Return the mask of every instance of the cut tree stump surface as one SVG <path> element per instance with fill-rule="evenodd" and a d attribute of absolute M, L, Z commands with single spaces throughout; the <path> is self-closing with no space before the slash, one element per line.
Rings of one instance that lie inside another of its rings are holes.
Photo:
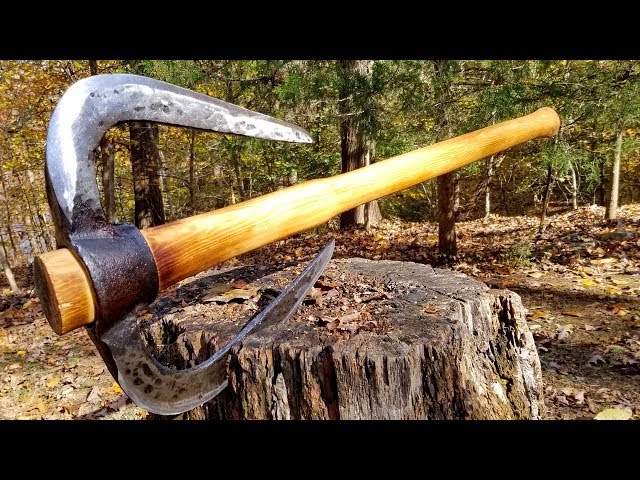
<path fill-rule="evenodd" d="M 303 304 L 290 320 L 252 335 L 232 351 L 229 361 L 229 386 L 218 397 L 186 414 L 185 418 L 234 419 L 535 419 L 541 416 L 543 393 L 540 364 L 534 341 L 525 319 L 525 310 L 518 295 L 507 290 L 495 290 L 460 273 L 407 262 L 354 259 L 333 260 Z M 180 368 L 196 365 L 230 340 L 239 329 L 277 295 L 307 264 L 290 264 L 280 271 L 258 265 L 202 274 L 179 287 L 172 296 L 160 297 L 142 316 L 148 342 L 162 362 Z"/>

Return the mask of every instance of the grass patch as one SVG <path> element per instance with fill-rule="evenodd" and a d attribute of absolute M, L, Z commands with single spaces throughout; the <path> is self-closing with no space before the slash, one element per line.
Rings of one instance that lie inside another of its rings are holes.
<path fill-rule="evenodd" d="M 36 362 L 27 362 L 25 366 L 26 369 L 29 370 L 42 369 L 42 365 Z"/>

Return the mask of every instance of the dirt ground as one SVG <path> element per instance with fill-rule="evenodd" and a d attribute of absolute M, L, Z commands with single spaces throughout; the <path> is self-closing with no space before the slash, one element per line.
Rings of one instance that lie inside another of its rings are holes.
<path fill-rule="evenodd" d="M 640 419 L 640 253 L 640 204 L 623 206 L 617 222 L 610 224 L 603 221 L 603 209 L 595 206 L 566 211 L 559 209 L 548 218 L 548 225 L 542 236 L 537 233 L 539 220 L 535 216 L 497 217 L 457 224 L 460 257 L 449 266 L 498 288 L 507 288 L 519 294 L 528 310 L 529 326 L 534 335 L 541 359 L 545 389 L 546 419 L 590 419 L 609 408 L 618 416 Z M 0 419 L 144 419 L 148 413 L 132 404 L 111 377 L 84 331 L 78 330 L 59 338 L 48 326 L 33 291 L 29 268 L 15 271 L 24 293 L 12 294 L 0 278 Z M 336 238 L 336 258 L 359 256 L 372 259 L 388 259 L 437 264 L 437 224 L 385 221 L 382 225 L 367 232 L 360 230 L 338 233 L 326 227 L 277 243 L 224 263 L 221 267 L 309 260 L 332 237 Z"/>

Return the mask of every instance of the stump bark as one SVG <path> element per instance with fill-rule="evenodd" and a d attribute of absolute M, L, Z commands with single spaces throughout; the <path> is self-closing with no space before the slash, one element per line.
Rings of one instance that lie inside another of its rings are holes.
<path fill-rule="evenodd" d="M 217 398 L 186 414 L 184 418 L 231 419 L 538 419 L 543 411 L 543 393 L 540 364 L 534 341 L 525 319 L 525 310 L 518 295 L 506 290 L 495 290 L 460 273 L 407 262 L 355 259 L 333 260 L 303 305 L 289 321 L 252 335 L 231 353 L 228 366 L 229 386 Z M 200 276 L 178 288 L 174 295 L 160 298 L 145 316 L 147 339 L 160 360 L 181 369 L 199 363 L 224 344 L 304 267 L 304 263 L 275 271 L 260 266 L 244 267 Z"/>

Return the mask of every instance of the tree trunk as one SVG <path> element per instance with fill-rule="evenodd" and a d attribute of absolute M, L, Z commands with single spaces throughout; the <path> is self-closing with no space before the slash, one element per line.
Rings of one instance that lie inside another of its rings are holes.
<path fill-rule="evenodd" d="M 33 183 L 35 179 L 33 172 L 28 169 L 26 170 L 27 178 L 26 182 L 21 172 L 14 172 L 19 182 L 20 188 L 28 210 L 28 222 L 25 216 L 25 231 L 29 237 L 32 244 L 35 248 L 32 252 L 35 254 L 43 251 L 43 245 L 46 250 L 52 249 L 52 243 L 48 233 L 50 233 L 47 227 L 41 223 L 41 219 L 39 213 L 38 203 L 34 191 Z M 30 228 L 27 230 L 26 225 L 28 224 Z"/>
<path fill-rule="evenodd" d="M 135 224 L 139 229 L 163 224 L 165 220 L 163 202 L 160 184 L 159 168 L 160 164 L 159 153 L 157 145 L 157 126 L 147 122 L 131 122 L 129 126 L 130 136 L 130 147 L 133 176 L 135 205 Z"/>
<path fill-rule="evenodd" d="M 341 92 L 341 100 L 339 108 L 342 119 L 340 126 L 341 144 L 342 174 L 371 164 L 375 149 L 375 141 L 367 130 L 366 119 L 361 112 L 364 108 L 363 102 L 371 102 L 370 98 L 357 101 L 353 99 L 359 97 L 362 92 L 357 92 L 353 86 L 353 80 L 364 79 L 369 83 L 371 80 L 373 60 L 341 60 L 340 64 L 344 75 L 349 81 L 343 82 Z M 340 214 L 340 229 L 346 229 L 354 227 L 358 224 L 370 227 L 379 224 L 381 216 L 377 201 L 373 200 L 368 207 L 366 219 L 364 204 Z"/>
<path fill-rule="evenodd" d="M 33 223 L 34 215 L 28 193 L 25 186 L 25 181 L 19 172 L 14 172 L 19 183 L 20 189 L 27 208 L 26 211 L 22 211 L 23 226 L 23 230 L 27 237 L 31 248 L 31 257 L 42 252 L 42 245 L 38 238 L 36 230 Z"/>
<path fill-rule="evenodd" d="M 490 216 L 491 210 L 491 191 L 490 186 L 493 175 L 494 157 L 495 156 L 491 156 L 487 161 L 487 179 L 485 189 L 485 199 L 484 218 L 486 219 Z"/>
<path fill-rule="evenodd" d="M 437 177 L 438 191 L 439 229 L 439 253 L 448 257 L 455 257 L 457 254 L 457 240 L 455 226 L 455 190 L 454 173 L 451 172 Z"/>
<path fill-rule="evenodd" d="M 297 169 L 293 168 L 289 171 L 289 172 L 287 176 L 287 186 L 292 186 L 297 184 L 298 180 L 298 174 Z"/>
<path fill-rule="evenodd" d="M 607 194 L 607 182 L 605 166 L 606 161 L 602 160 L 600 162 L 600 181 L 597 190 L 598 197 L 598 201 L 600 206 L 606 206 L 607 202 L 606 200 Z"/>
<path fill-rule="evenodd" d="M 233 167 L 235 175 L 236 180 L 236 184 L 238 188 L 238 192 L 240 197 L 240 200 L 243 201 L 247 199 L 241 166 L 241 161 L 240 156 L 236 148 L 234 147 L 231 154 L 231 163 Z M 232 204 L 235 203 L 235 198 L 232 192 Z"/>
<path fill-rule="evenodd" d="M 191 128 L 190 138 L 189 159 L 189 206 L 191 215 L 195 214 L 196 210 L 196 203 L 197 181 L 195 171 L 195 142 L 196 130 Z"/>
<path fill-rule="evenodd" d="M 101 177 L 104 198 L 103 205 L 105 215 L 109 223 L 116 223 L 115 206 L 115 151 L 113 143 L 109 139 L 108 134 L 105 134 L 100 142 L 100 160 L 102 168 Z"/>
<path fill-rule="evenodd" d="M 4 240 L 0 234 L 0 265 L 2 268 L 8 283 L 12 292 L 17 293 L 20 291 L 10 266 L 7 259 L 6 252 L 4 245 Z"/>
<path fill-rule="evenodd" d="M 614 158 L 611 174 L 611 179 L 609 189 L 609 201 L 607 202 L 607 206 L 605 214 L 605 219 L 610 220 L 617 220 L 617 214 L 619 194 L 619 182 L 621 162 L 623 132 L 621 128 L 617 135 Z"/>
<path fill-rule="evenodd" d="M 457 256 L 457 246 L 455 224 L 455 171 L 437 177 L 438 193 L 438 219 L 439 237 L 438 250 L 441 255 L 451 258 Z M 451 79 L 448 70 L 449 61 L 437 60 L 433 61 L 434 69 L 433 87 L 434 93 L 434 118 L 437 130 L 436 131 L 438 141 L 442 141 L 452 136 L 451 126 L 447 113 L 446 106 L 450 98 Z"/>
<path fill-rule="evenodd" d="M 28 262 L 32 261 L 33 257 L 38 254 L 42 252 L 41 245 L 37 237 L 34 233 L 34 229 L 32 223 L 32 218 L 29 212 L 25 212 L 22 216 L 23 224 L 23 231 L 27 238 L 30 247 L 30 251 L 26 258 Z"/>
<path fill-rule="evenodd" d="M 214 167 L 215 184 L 217 189 L 218 194 L 216 196 L 214 205 L 216 209 L 219 208 L 223 208 L 225 205 L 225 193 L 224 195 L 225 185 L 223 179 L 224 171 L 220 165 L 216 164 Z"/>
<path fill-rule="evenodd" d="M 228 364 L 229 386 L 212 401 L 185 414 L 186 418 L 233 419 L 537 419 L 543 414 L 543 393 L 540 362 L 519 295 L 505 290 L 493 290 L 466 275 L 408 262 L 348 259 L 332 261 L 323 274 L 324 285 L 340 285 L 333 296 L 316 288 L 290 320 L 250 335 L 231 352 Z M 174 297 L 160 298 L 155 315 L 162 316 L 148 330 L 155 355 L 172 367 L 183 368 L 199 363 L 225 344 L 270 299 L 245 300 L 243 304 L 202 302 L 212 289 L 227 286 L 235 279 L 244 279 L 257 293 L 283 289 L 304 264 L 281 271 L 253 265 L 197 279 L 179 288 Z"/>
<path fill-rule="evenodd" d="M 41 211 L 40 210 L 41 204 L 38 200 L 38 195 L 35 175 L 31 169 L 27 169 L 26 171 L 29 184 L 29 194 L 33 201 L 33 209 L 32 222 L 36 231 L 36 236 L 42 240 L 47 251 L 52 250 L 54 245 L 54 239 L 51 234 L 51 230 L 47 224 Z"/>
<path fill-rule="evenodd" d="M 539 234 L 543 234 L 546 227 L 545 223 L 547 212 L 552 190 L 553 186 L 553 168 L 551 164 L 548 167 L 548 172 L 546 184 L 541 215 L 540 223 L 538 231 Z"/>
<path fill-rule="evenodd" d="M 457 222 L 460 209 L 460 189 L 461 191 L 460 183 L 460 179 L 454 176 L 454 207 L 453 205 L 454 213 L 454 218 Z"/>
<path fill-rule="evenodd" d="M 169 209 L 170 220 L 174 220 L 176 218 L 176 214 L 173 200 L 169 186 L 169 182 L 166 173 L 165 159 L 163 151 L 159 147 L 158 151 L 159 159 L 159 174 L 161 178 L 161 183 L 163 192 L 166 196 L 167 201 L 167 205 Z"/>
<path fill-rule="evenodd" d="M 576 172 L 574 167 L 572 163 L 569 163 L 571 175 L 571 179 L 572 207 L 573 210 L 577 210 L 578 207 L 577 202 L 578 193 L 577 178 Z"/>
<path fill-rule="evenodd" d="M 115 176 L 115 170 L 114 160 L 115 150 L 113 145 L 109 138 L 107 133 L 105 133 L 99 144 L 99 157 L 95 160 L 101 164 L 101 180 L 103 191 L 103 208 L 106 218 L 109 223 L 116 223 L 115 206 L 115 194 L 114 190 Z M 98 75 L 97 60 L 88 60 L 91 76 Z"/>
<path fill-rule="evenodd" d="M 5 207 L 6 217 L 6 221 L 7 231 L 12 248 L 15 259 L 19 252 L 15 244 L 13 237 L 13 220 L 11 210 L 9 206 L 10 202 L 7 196 L 7 191 L 3 172 L 0 172 L 0 182 L 2 186 L 3 196 L 3 202 Z"/>

